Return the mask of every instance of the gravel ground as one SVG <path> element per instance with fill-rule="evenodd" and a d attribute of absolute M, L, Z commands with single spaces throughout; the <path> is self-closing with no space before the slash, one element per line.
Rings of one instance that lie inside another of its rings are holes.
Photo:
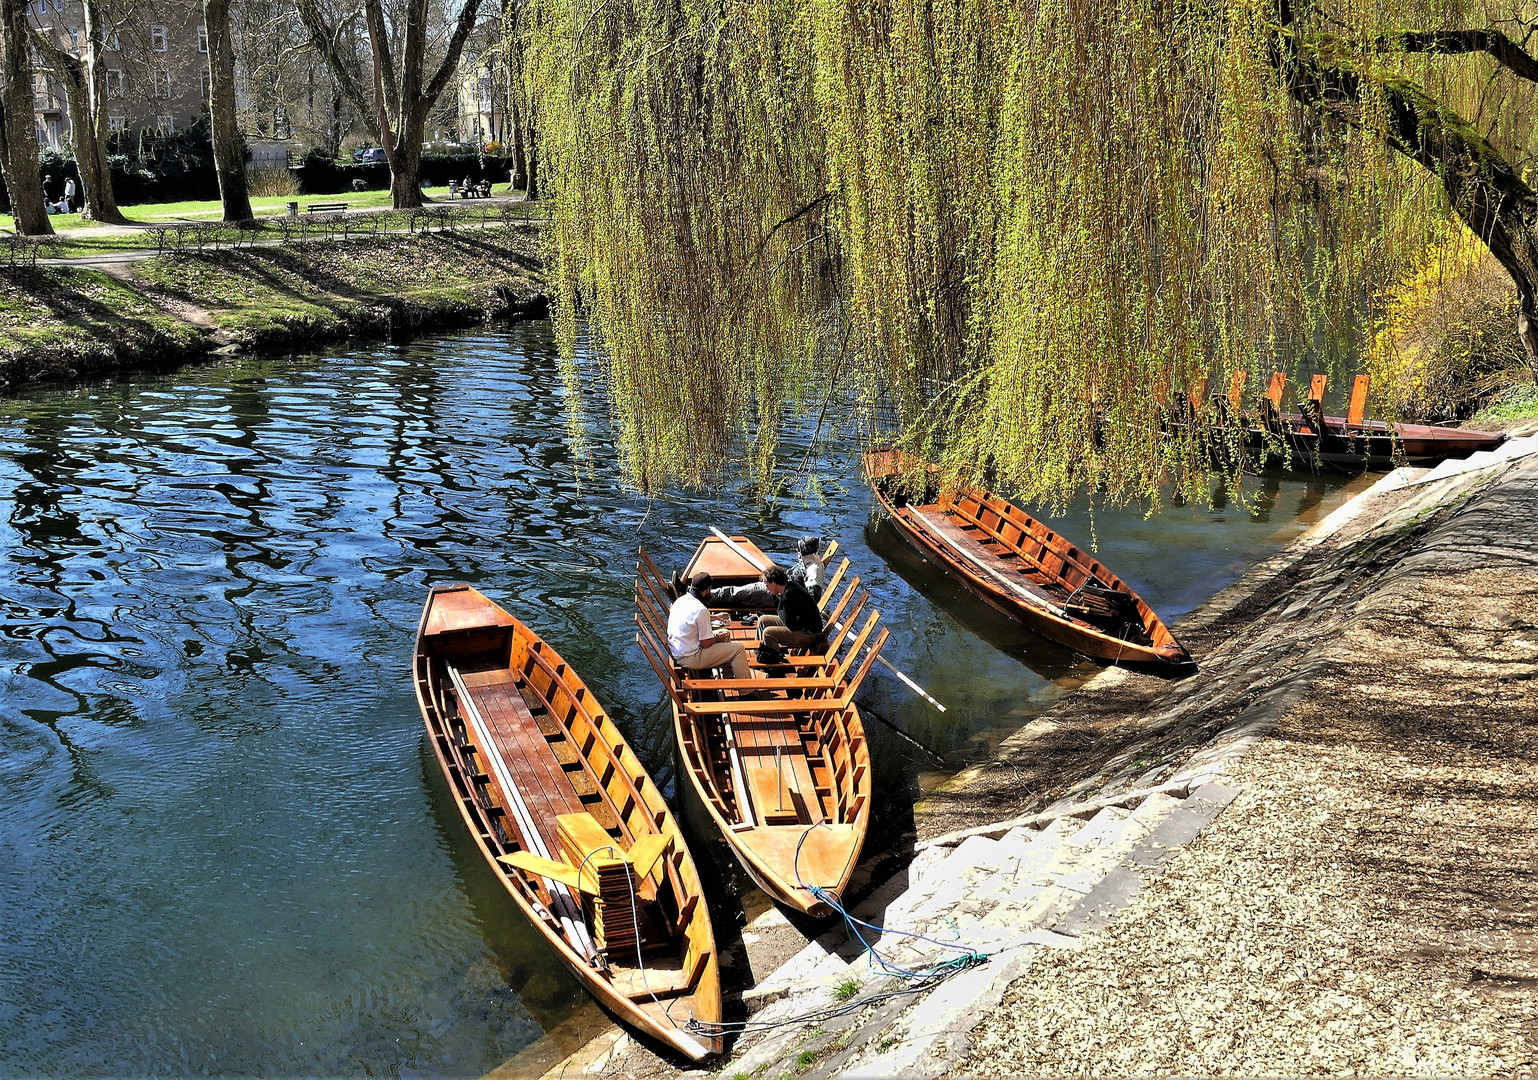
<path fill-rule="evenodd" d="M 1111 928 L 1081 952 L 1045 954 L 975 1031 L 972 1051 L 951 1076 L 1212 1074 L 1533 1076 L 1538 1070 L 1538 602 L 1538 467 L 1496 497 L 1452 517 L 1374 581 L 1310 663 L 1311 684 L 1270 733 L 1228 774 L 1245 792 Z"/>

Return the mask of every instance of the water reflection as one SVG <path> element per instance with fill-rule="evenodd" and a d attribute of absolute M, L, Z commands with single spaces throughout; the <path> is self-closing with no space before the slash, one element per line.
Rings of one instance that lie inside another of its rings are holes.
<path fill-rule="evenodd" d="M 285 1075 L 476 1075 L 550 1029 L 578 1033 L 592 1012 L 482 864 L 427 754 L 408 676 L 411 638 L 428 583 L 467 580 L 511 608 L 559 647 L 610 710 L 665 793 L 680 796 L 670 723 L 654 676 L 633 645 L 631 585 L 638 542 L 670 569 L 682 565 L 709 524 L 735 526 L 775 553 L 810 531 L 841 541 L 894 633 L 888 656 L 951 707 L 942 717 L 885 675 L 869 680 L 869 704 L 919 743 L 957 764 L 976 756 L 988 739 L 1029 719 L 1087 670 L 1082 662 L 996 618 L 878 527 L 868 532 L 870 498 L 845 459 L 818 462 L 823 502 L 756 508 L 732 493 L 644 501 L 623 490 L 602 433 L 579 482 L 564 436 L 565 418 L 548 326 L 531 326 L 321 357 L 245 360 L 0 400 L 1 584 L 0 898 L 6 961 L 0 972 L 0 1071 L 32 1075 L 250 1072 Z M 1170 617 L 1188 609 L 1276 544 L 1276 525 L 1201 506 L 1146 521 L 1137 513 L 1094 515 L 1103 558 Z M 879 835 L 901 835 L 933 758 L 882 723 L 870 722 Z M 1278 522 L 1338 496 L 1281 481 L 1268 512 Z M 707 830 L 698 830 L 695 851 L 720 874 L 722 903 L 737 881 Z M 1063 528 L 1083 539 L 1090 531 L 1070 515 Z"/>

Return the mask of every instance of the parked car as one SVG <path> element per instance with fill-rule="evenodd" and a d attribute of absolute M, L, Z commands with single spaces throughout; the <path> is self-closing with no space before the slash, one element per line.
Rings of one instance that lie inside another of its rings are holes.
<path fill-rule="evenodd" d="M 384 163 L 388 160 L 383 147 L 369 147 L 354 151 L 354 163 Z"/>

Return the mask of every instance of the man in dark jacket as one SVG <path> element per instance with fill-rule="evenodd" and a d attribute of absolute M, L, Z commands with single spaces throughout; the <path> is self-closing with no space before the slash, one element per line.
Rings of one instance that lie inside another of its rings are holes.
<path fill-rule="evenodd" d="M 766 615 L 757 620 L 758 638 L 762 644 L 761 653 L 769 651 L 771 660 L 774 651 L 789 649 L 818 649 L 826 645 L 822 616 L 816 602 L 802 585 L 791 580 L 783 568 L 774 566 L 764 572 L 763 581 L 778 603 L 777 615 Z"/>

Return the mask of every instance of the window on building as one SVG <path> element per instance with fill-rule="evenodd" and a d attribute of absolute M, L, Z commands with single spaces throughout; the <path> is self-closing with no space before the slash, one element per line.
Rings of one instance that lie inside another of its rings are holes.
<path fill-rule="evenodd" d="M 126 131 L 126 117 L 123 115 L 108 115 L 108 127 L 110 132 L 119 133 Z"/>
<path fill-rule="evenodd" d="M 75 29 L 68 30 L 68 32 L 71 49 L 78 53 L 81 47 L 82 31 Z"/>
<path fill-rule="evenodd" d="M 211 75 L 206 69 L 200 72 L 200 89 L 203 100 L 207 101 L 211 100 Z"/>
<path fill-rule="evenodd" d="M 105 73 L 104 86 L 106 94 L 109 98 L 116 98 L 120 99 L 125 97 L 125 76 L 123 71 L 118 69 L 108 69 Z"/>
<path fill-rule="evenodd" d="M 152 25 L 150 29 L 151 43 L 153 51 L 162 53 L 168 51 L 168 40 L 166 27 L 159 25 Z"/>
<path fill-rule="evenodd" d="M 155 98 L 168 99 L 172 96 L 171 77 L 170 71 L 166 69 L 157 69 L 152 74 L 153 89 Z"/>
<path fill-rule="evenodd" d="M 170 135 L 175 133 L 174 117 L 169 115 L 159 115 L 156 120 L 157 128 L 159 132 L 166 135 Z"/>
<path fill-rule="evenodd" d="M 110 32 L 105 39 L 104 48 L 109 51 L 120 51 L 120 45 L 119 34 L 116 32 Z"/>
<path fill-rule="evenodd" d="M 206 54 L 208 51 L 208 34 L 206 26 L 198 26 L 197 47 L 198 52 Z"/>

